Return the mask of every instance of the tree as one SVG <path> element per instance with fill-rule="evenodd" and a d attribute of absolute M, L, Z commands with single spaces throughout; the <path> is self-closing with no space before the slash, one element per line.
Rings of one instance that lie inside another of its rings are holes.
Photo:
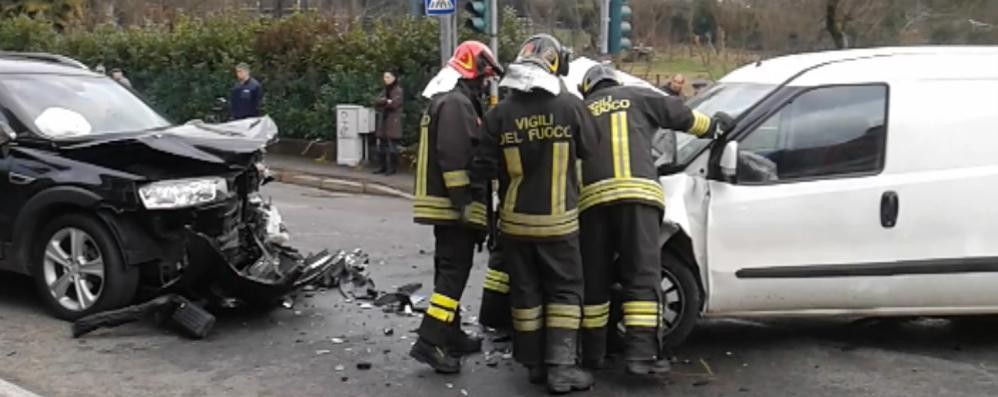
<path fill-rule="evenodd" d="M 5 18 L 20 15 L 25 15 L 34 18 L 45 19 L 53 23 L 57 28 L 62 29 L 74 24 L 82 21 L 84 14 L 85 5 L 83 0 L 18 0 L 12 1 L 4 2 L 0 11 Z"/>

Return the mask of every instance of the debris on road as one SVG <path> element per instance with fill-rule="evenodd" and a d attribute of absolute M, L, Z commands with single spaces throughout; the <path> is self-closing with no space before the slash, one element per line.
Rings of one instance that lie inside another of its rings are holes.
<path fill-rule="evenodd" d="M 394 335 L 394 330 L 391 328 L 385 328 L 383 331 L 384 335 L 386 336 L 390 336 Z"/>
<path fill-rule="evenodd" d="M 331 342 L 335 344 L 341 344 L 345 343 L 345 339 L 341 338 L 331 338 Z"/>
<path fill-rule="evenodd" d="M 372 367 L 372 363 L 366 362 L 361 362 L 356 364 L 357 369 L 362 370 L 370 370 Z"/>
<path fill-rule="evenodd" d="M 154 316 L 161 318 L 161 325 L 173 328 L 185 336 L 192 339 L 203 339 L 211 330 L 215 323 L 215 317 L 197 304 L 178 294 L 167 294 L 143 303 L 119 309 L 101 312 L 86 316 L 72 323 L 72 337 L 77 338 L 101 328 L 111 328 L 137 321 Z"/>
<path fill-rule="evenodd" d="M 326 349 L 322 349 L 320 350 L 316 350 L 315 353 L 317 355 L 325 355 L 331 353 L 331 351 Z"/>
<path fill-rule="evenodd" d="M 335 371 L 340 372 L 344 371 L 345 370 L 345 366 L 341 365 L 336 365 L 334 368 Z"/>

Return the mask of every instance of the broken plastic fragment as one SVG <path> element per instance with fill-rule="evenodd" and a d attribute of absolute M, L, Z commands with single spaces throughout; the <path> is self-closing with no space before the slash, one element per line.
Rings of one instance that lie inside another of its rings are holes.
<path fill-rule="evenodd" d="M 317 355 L 323 355 L 331 353 L 331 351 L 326 349 L 322 349 L 320 350 L 316 350 L 315 353 Z"/>
<path fill-rule="evenodd" d="M 446 383 L 446 387 L 449 389 L 453 388 L 455 386 L 451 383 Z"/>
<path fill-rule="evenodd" d="M 468 390 L 463 389 L 462 388 L 461 393 L 463 396 L 467 396 L 470 394 L 466 391 Z"/>
<path fill-rule="evenodd" d="M 292 309 L 294 306 L 294 300 L 290 297 L 285 297 L 282 302 L 282 306 L 286 309 Z"/>
<path fill-rule="evenodd" d="M 345 340 L 341 338 L 331 338 L 331 342 L 335 344 L 340 344 L 345 343 Z"/>
<path fill-rule="evenodd" d="M 334 368 L 335 371 L 340 372 L 344 371 L 345 370 L 345 366 L 341 365 L 336 365 Z"/>
<path fill-rule="evenodd" d="M 389 336 L 393 335 L 394 334 L 394 330 L 391 328 L 385 328 L 383 331 L 384 335 Z"/>

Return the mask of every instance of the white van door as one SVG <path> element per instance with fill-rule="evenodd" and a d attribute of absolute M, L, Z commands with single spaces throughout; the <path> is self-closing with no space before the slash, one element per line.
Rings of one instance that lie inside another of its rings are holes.
<path fill-rule="evenodd" d="M 890 260 L 890 233 L 892 195 L 886 192 L 879 174 L 884 170 L 889 88 L 883 83 L 802 88 L 800 93 L 740 140 L 737 179 L 731 182 L 710 181 L 710 205 L 707 230 L 707 255 L 710 289 L 709 312 L 726 314 L 796 311 L 833 311 L 868 307 L 870 293 L 877 288 L 876 283 L 855 282 L 844 273 L 857 270 L 854 265 Z"/>

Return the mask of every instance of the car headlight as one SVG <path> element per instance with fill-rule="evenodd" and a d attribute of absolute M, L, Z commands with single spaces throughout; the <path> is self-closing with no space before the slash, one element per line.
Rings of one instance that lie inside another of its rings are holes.
<path fill-rule="evenodd" d="M 214 177 L 212 178 L 200 178 L 169 180 L 151 183 L 139 188 L 139 195 L 146 209 L 173 209 L 184 208 L 212 202 L 228 196 L 228 188 L 226 179 Z"/>

